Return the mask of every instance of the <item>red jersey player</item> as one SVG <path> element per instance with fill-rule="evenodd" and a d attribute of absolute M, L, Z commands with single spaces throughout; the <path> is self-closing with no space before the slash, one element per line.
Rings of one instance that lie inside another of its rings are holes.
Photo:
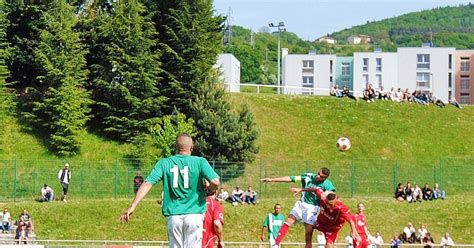
<path fill-rule="evenodd" d="M 350 224 L 351 231 L 351 235 L 354 240 L 360 240 L 360 237 L 357 232 L 355 224 L 354 217 L 350 212 L 350 209 L 338 198 L 337 198 L 335 193 L 331 191 L 327 191 L 323 192 L 322 188 L 305 188 L 303 189 L 293 188 L 289 190 L 294 193 L 298 193 L 302 191 L 310 191 L 315 192 L 317 196 L 321 199 L 320 204 L 320 211 L 314 224 L 316 229 L 324 233 L 326 240 L 326 248 L 333 248 L 336 240 L 338 233 L 343 226 L 346 221 Z"/>
<path fill-rule="evenodd" d="M 357 208 L 358 209 L 356 214 L 354 215 L 356 228 L 357 228 L 357 232 L 359 235 L 361 239 L 360 241 L 354 241 L 353 243 L 353 247 L 356 248 L 367 248 L 368 246 L 368 238 L 370 234 L 367 227 L 367 223 L 366 218 L 363 212 L 364 210 L 364 204 L 360 203 L 358 203 Z"/>
<path fill-rule="evenodd" d="M 218 241 L 217 247 L 222 247 L 223 239 L 222 232 L 223 234 L 224 214 L 222 207 L 216 198 L 217 192 L 218 191 L 214 191 L 214 192 L 207 196 L 206 199 L 207 210 L 205 214 L 203 230 L 202 248 L 210 248 L 214 247 L 214 244 L 217 239 L 217 243 Z"/>

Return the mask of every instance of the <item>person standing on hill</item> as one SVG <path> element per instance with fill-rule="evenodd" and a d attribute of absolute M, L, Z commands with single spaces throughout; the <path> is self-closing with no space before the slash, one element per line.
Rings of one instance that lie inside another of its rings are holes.
<path fill-rule="evenodd" d="M 270 247 L 272 247 L 276 246 L 275 242 L 278 233 L 285 220 L 285 219 L 284 215 L 280 213 L 281 209 L 281 205 L 277 203 L 277 204 L 274 205 L 274 212 L 267 215 L 263 223 L 262 227 L 262 231 L 261 240 L 263 241 L 265 240 L 265 236 L 266 230 L 267 230 Z"/>
<path fill-rule="evenodd" d="M 314 192 L 302 192 L 301 199 L 297 201 L 279 232 L 275 244 L 279 245 L 292 225 L 296 222 L 301 220 L 305 226 L 305 238 L 306 248 L 310 248 L 313 234 L 315 218 L 319 212 L 320 208 L 320 201 Z M 333 184 L 328 178 L 330 174 L 330 170 L 328 168 L 322 167 L 317 174 L 311 173 L 305 173 L 300 176 L 290 176 L 275 178 L 263 178 L 261 182 L 287 182 L 287 183 L 300 181 L 302 188 L 310 188 L 319 187 L 324 190 L 335 191 L 336 189 Z"/>
<path fill-rule="evenodd" d="M 206 159 L 201 157 L 191 155 L 193 150 L 193 140 L 187 133 L 181 133 L 176 140 L 176 148 L 179 154 L 161 159 L 156 163 L 154 168 L 139 189 L 128 209 L 120 215 L 119 221 L 127 223 L 141 201 L 153 187 L 157 182 L 162 181 L 163 185 L 163 203 L 162 212 L 166 219 L 169 242 L 169 247 L 175 248 L 202 247 L 203 214 L 206 212 L 206 190 L 203 184 L 204 179 L 209 182 L 208 191 L 212 191 L 216 190 L 220 182 L 218 175 L 211 167 Z"/>
<path fill-rule="evenodd" d="M 64 168 L 59 170 L 57 176 L 61 184 L 63 190 L 62 201 L 67 202 L 67 199 L 68 189 L 71 177 L 71 172 L 69 168 L 69 164 L 67 163 L 65 163 Z"/>
<path fill-rule="evenodd" d="M 355 224 L 357 229 L 357 233 L 358 233 L 361 239 L 360 241 L 354 241 L 354 248 L 367 248 L 368 246 L 368 237 L 370 237 L 370 234 L 367 227 L 367 223 L 366 218 L 364 214 L 364 209 L 365 207 L 363 203 L 358 203 L 357 205 L 357 209 L 358 209 L 354 217 Z"/>

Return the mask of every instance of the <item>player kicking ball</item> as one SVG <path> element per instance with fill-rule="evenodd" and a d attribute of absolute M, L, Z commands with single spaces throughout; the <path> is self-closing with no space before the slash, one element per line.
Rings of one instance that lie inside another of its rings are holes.
<path fill-rule="evenodd" d="M 313 225 L 316 217 L 319 212 L 320 204 L 319 198 L 315 194 L 314 192 L 303 192 L 300 200 L 297 201 L 291 211 L 288 217 L 278 233 L 275 242 L 276 246 L 278 247 L 292 225 L 298 221 L 302 221 L 305 226 L 305 248 L 312 248 L 312 237 L 314 229 Z M 336 190 L 332 182 L 328 178 L 330 174 L 330 170 L 328 168 L 322 167 L 317 174 L 313 173 L 305 173 L 300 176 L 290 176 L 275 178 L 265 178 L 261 181 L 266 183 L 273 182 L 284 182 L 288 183 L 295 182 L 300 182 L 302 188 L 313 188 L 318 187 L 327 190 L 334 191 Z"/>
<path fill-rule="evenodd" d="M 291 188 L 289 191 L 296 194 L 302 192 L 315 192 L 320 201 L 320 210 L 313 227 L 324 233 L 326 240 L 326 248 L 333 248 L 339 231 L 341 230 L 345 222 L 350 223 L 351 233 L 351 237 L 358 242 L 361 240 L 356 228 L 354 216 L 350 213 L 350 209 L 338 198 L 334 192 L 330 191 L 324 191 L 320 188 Z"/>

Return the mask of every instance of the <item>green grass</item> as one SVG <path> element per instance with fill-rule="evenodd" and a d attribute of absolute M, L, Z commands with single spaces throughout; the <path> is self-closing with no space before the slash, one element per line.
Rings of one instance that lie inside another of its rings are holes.
<path fill-rule="evenodd" d="M 59 202 L 50 203 L 22 202 L 1 204 L 9 207 L 12 214 L 17 217 L 22 207 L 27 207 L 35 223 L 37 239 L 66 239 L 89 240 L 167 240 L 164 216 L 161 215 L 161 209 L 152 198 L 148 197 L 141 203 L 133 216 L 131 222 L 126 224 L 119 223 L 118 218 L 121 212 L 126 209 L 131 199 L 78 200 L 73 198 L 66 204 Z M 402 232 L 403 228 L 408 222 L 412 222 L 417 228 L 423 223 L 428 225 L 428 230 L 433 234 L 435 241 L 439 242 L 444 232 L 450 232 L 456 243 L 474 244 L 472 216 L 474 209 L 472 197 L 456 196 L 443 200 L 410 204 L 387 198 L 361 198 L 343 199 L 354 211 L 357 202 L 361 201 L 365 203 L 370 232 L 374 233 L 379 230 L 387 243 L 391 237 Z M 272 210 L 273 204 L 278 201 L 283 205 L 282 213 L 287 215 L 296 199 L 283 191 L 282 194 L 274 199 L 261 200 L 258 205 L 232 206 L 228 203 L 224 204 L 225 216 L 224 238 L 228 241 L 258 241 L 261 233 L 261 227 L 265 214 Z M 290 230 L 287 241 L 298 242 L 304 242 L 303 226 L 299 224 Z M 347 224 L 338 236 L 338 242 L 342 242 L 349 229 Z"/>
<path fill-rule="evenodd" d="M 451 233 L 456 243 L 474 243 L 473 234 L 474 195 L 472 189 L 474 146 L 474 106 L 467 106 L 461 110 L 449 105 L 444 110 L 433 106 L 423 106 L 385 102 L 370 103 L 325 97 L 283 96 L 272 94 L 241 94 L 227 95 L 233 104 L 248 103 L 253 112 L 260 135 L 258 140 L 260 151 L 255 162 L 246 166 L 244 176 L 228 182 L 223 186 L 230 190 L 236 183 L 244 186 L 253 184 L 262 197 L 258 206 L 232 207 L 226 203 L 226 241 L 257 241 L 260 234 L 260 226 L 266 212 L 270 211 L 277 200 L 283 204 L 283 212 L 287 215 L 295 200 L 286 191 L 288 184 L 258 185 L 260 175 L 279 176 L 299 173 L 306 170 L 315 170 L 325 164 L 333 170 L 332 177 L 342 198 L 354 211 L 357 201 L 366 202 L 369 228 L 372 232 L 379 230 L 387 243 L 393 235 L 400 233 L 407 222 L 413 222 L 417 226 L 425 222 L 438 243 L 445 230 Z M 112 170 L 120 165 L 117 161 L 126 158 L 130 151 L 130 145 L 110 141 L 90 133 L 83 133 L 80 138 L 82 153 L 73 158 L 67 158 L 75 167 L 75 180 L 71 186 L 71 200 L 67 205 L 57 201 L 52 204 L 37 203 L 32 200 L 17 202 L 5 202 L 0 205 L 12 208 L 12 212 L 16 217 L 22 207 L 27 207 L 33 214 L 39 239 L 59 239 L 166 240 L 166 232 L 161 210 L 154 201 L 159 193 L 157 189 L 139 207 L 132 223 L 121 225 L 117 220 L 119 215 L 127 206 L 132 199 L 114 199 L 110 184 L 96 184 L 97 194 L 93 191 L 81 197 L 79 190 L 79 170 L 90 171 L 96 177 L 84 178 L 82 182 L 93 185 L 106 176 L 100 170 Z M 54 175 L 65 159 L 54 156 L 43 145 L 43 141 L 13 119 L 4 126 L 6 132 L 1 142 L 0 159 L 9 159 L 22 168 L 22 175 L 29 179 L 38 174 L 36 185 L 21 190 L 35 192 L 46 177 L 54 183 L 52 187 L 59 191 Z M 393 160 L 398 162 L 401 180 L 416 180 L 420 183 L 433 175 L 433 163 L 439 163 L 441 158 L 457 158 L 457 164 L 444 162 L 447 178 L 443 178 L 443 182 L 450 183 L 456 182 L 467 185 L 466 191 L 448 192 L 448 200 L 415 204 L 397 202 L 390 197 L 393 191 L 391 177 Z M 368 193 L 349 198 L 350 185 L 346 183 L 350 176 L 351 165 L 354 161 L 362 174 L 357 174 L 357 189 Z M 335 140 L 341 136 L 348 136 L 354 145 L 349 152 L 341 153 L 335 147 Z M 303 229 L 299 224 L 288 236 L 288 241 L 303 241 Z M 0 178 L 3 182 L 10 182 L 13 168 L 0 163 L 5 172 Z M 126 185 L 130 180 L 124 176 L 119 178 L 120 185 Z M 378 182 L 379 188 L 373 189 L 364 182 Z M 346 228 L 339 236 L 339 243 L 347 232 Z M 378 192 L 376 197 L 369 192 Z M 385 192 L 387 197 L 379 196 Z"/>

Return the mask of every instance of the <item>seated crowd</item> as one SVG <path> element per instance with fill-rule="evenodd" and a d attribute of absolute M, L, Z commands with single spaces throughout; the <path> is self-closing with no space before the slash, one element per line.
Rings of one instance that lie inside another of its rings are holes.
<path fill-rule="evenodd" d="M 229 202 L 233 205 L 246 204 L 251 204 L 255 205 L 257 202 L 257 193 L 253 190 L 252 185 L 248 187 L 247 191 L 243 191 L 240 187 L 241 186 L 235 186 L 237 187 L 233 190 L 231 195 L 226 191 L 222 188 L 220 190 L 218 194 L 217 199 L 221 202 L 225 201 Z"/>
<path fill-rule="evenodd" d="M 420 90 L 416 90 L 412 93 L 408 88 L 403 90 L 399 87 L 396 91 L 394 87 L 389 91 L 385 91 L 384 86 L 380 86 L 380 89 L 376 90 L 374 89 L 372 84 L 369 84 L 367 88 L 362 90 L 362 99 L 368 102 L 373 102 L 377 99 L 382 100 L 389 100 L 395 102 L 402 102 L 413 103 L 423 105 L 428 105 L 433 104 L 441 108 L 445 107 L 446 103 L 436 97 L 430 91 L 428 95 L 424 92 Z M 346 86 L 343 86 L 341 91 L 336 83 L 330 90 L 330 95 L 337 97 L 348 97 L 352 99 L 357 100 L 357 98 L 350 93 Z M 462 109 L 462 107 L 458 101 L 457 101 L 454 96 L 449 99 L 447 103 L 455 106 L 458 108 Z"/>
<path fill-rule="evenodd" d="M 409 202 L 409 203 L 414 202 L 420 202 L 423 200 L 427 201 L 428 200 L 436 200 L 440 198 L 444 200 L 446 194 L 444 190 L 441 190 L 438 183 L 436 183 L 433 189 L 430 188 L 428 183 L 425 183 L 424 187 L 420 188 L 416 182 L 412 188 L 410 181 L 409 183 L 408 181 L 404 187 L 402 183 L 398 183 L 396 190 L 395 188 L 394 198 L 400 201 L 404 201 L 405 200 Z"/>
<path fill-rule="evenodd" d="M 3 212 L 1 212 L 2 226 L 1 224 L 2 233 L 9 233 L 15 230 L 15 240 L 19 243 L 23 243 L 27 245 L 28 237 L 34 230 L 34 226 L 31 217 L 25 208 L 24 208 L 16 221 L 13 221 L 10 213 L 7 208 L 4 208 Z"/>
<path fill-rule="evenodd" d="M 394 248 L 398 247 L 398 245 L 403 244 L 413 244 L 417 243 L 421 244 L 426 248 L 431 248 L 435 246 L 435 242 L 432 237 L 425 224 L 421 224 L 419 228 L 416 230 L 412 223 L 408 223 L 404 228 L 402 233 L 398 236 L 395 236 L 391 241 L 391 247 Z M 440 242 L 441 247 L 446 248 L 454 245 L 454 243 L 449 234 L 450 233 L 445 233 Z"/>

